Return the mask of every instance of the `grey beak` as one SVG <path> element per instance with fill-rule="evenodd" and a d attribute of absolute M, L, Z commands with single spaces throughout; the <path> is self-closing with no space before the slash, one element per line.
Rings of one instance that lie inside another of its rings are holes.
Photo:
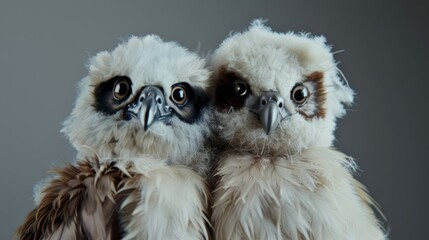
<path fill-rule="evenodd" d="M 265 132 L 269 135 L 278 127 L 281 121 L 289 115 L 284 105 L 284 100 L 277 92 L 269 91 L 271 92 L 266 92 L 260 97 L 258 109 L 259 119 Z"/>
<path fill-rule="evenodd" d="M 142 91 L 138 99 L 133 103 L 128 106 L 127 112 L 132 116 L 139 119 L 143 126 L 145 131 L 154 123 L 157 121 L 164 120 L 168 119 L 171 115 L 169 107 L 166 103 L 164 94 L 159 87 L 153 86 L 146 86 Z"/>
<path fill-rule="evenodd" d="M 154 98 L 150 97 L 143 100 L 140 111 L 139 112 L 139 117 L 144 127 L 144 130 L 147 130 L 155 121 L 159 119 L 159 112 Z"/>
<path fill-rule="evenodd" d="M 263 128 L 268 135 L 275 129 L 276 129 L 279 124 L 281 119 L 278 106 L 275 102 L 269 102 L 266 107 L 261 110 L 259 117 Z"/>

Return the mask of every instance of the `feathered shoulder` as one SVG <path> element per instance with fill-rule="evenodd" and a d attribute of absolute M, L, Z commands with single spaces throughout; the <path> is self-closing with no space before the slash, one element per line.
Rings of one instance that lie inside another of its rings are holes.
<path fill-rule="evenodd" d="M 64 167 L 53 171 L 55 175 L 45 186 L 42 191 L 42 198 L 38 205 L 31 211 L 17 231 L 16 237 L 20 239 L 119 239 L 122 234 L 119 219 L 119 212 L 120 204 L 127 194 L 126 191 L 118 193 L 119 186 L 125 181 L 131 177 L 128 172 L 120 169 L 115 162 L 106 162 L 100 163 L 96 158 L 80 161 L 75 164 L 68 164 Z"/>

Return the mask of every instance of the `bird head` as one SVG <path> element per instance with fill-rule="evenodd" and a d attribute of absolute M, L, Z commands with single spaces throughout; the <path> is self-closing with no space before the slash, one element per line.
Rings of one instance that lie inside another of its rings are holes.
<path fill-rule="evenodd" d="M 208 100 L 205 90 L 206 81 L 209 75 L 208 71 L 205 67 L 205 61 L 173 42 L 165 42 L 155 35 L 151 35 L 144 37 L 132 37 L 110 52 L 100 52 L 89 61 L 89 74 L 81 80 L 79 87 L 79 94 L 72 113 L 64 123 L 63 132 L 79 153 L 94 153 L 103 158 L 135 158 L 141 156 L 147 156 L 166 159 L 173 161 L 193 154 L 202 147 L 205 136 L 208 132 L 206 123 L 210 114 L 206 107 Z"/>
<path fill-rule="evenodd" d="M 313 146 L 327 147 L 331 145 L 334 138 L 335 120 L 345 113 L 344 104 L 351 104 L 353 100 L 353 91 L 342 80 L 330 49 L 326 44 L 324 37 L 313 37 L 308 34 L 282 33 L 274 32 L 259 21 L 254 21 L 246 32 L 233 34 L 223 42 L 213 55 L 210 61 L 210 65 L 213 72 L 210 82 L 210 90 L 216 110 L 216 116 L 219 127 L 218 131 L 220 136 L 230 148 L 257 154 L 290 155 Z"/>

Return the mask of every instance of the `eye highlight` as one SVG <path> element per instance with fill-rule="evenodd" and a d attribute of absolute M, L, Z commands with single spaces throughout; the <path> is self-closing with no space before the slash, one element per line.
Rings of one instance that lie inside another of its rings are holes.
<path fill-rule="evenodd" d="M 309 96 L 309 92 L 307 88 L 305 86 L 301 85 L 298 85 L 294 87 L 291 92 L 291 98 L 295 103 L 299 105 L 303 105 L 306 101 Z"/>
<path fill-rule="evenodd" d="M 116 81 L 113 88 L 113 95 L 114 99 L 119 101 L 122 100 L 129 95 L 130 91 L 130 84 L 128 80 L 123 78 L 121 78 Z"/>
<path fill-rule="evenodd" d="M 247 94 L 248 90 L 247 84 L 243 81 L 239 80 L 236 80 L 233 84 L 233 86 L 234 92 L 236 96 L 241 97 L 245 96 Z"/>
<path fill-rule="evenodd" d="M 181 106 L 185 105 L 187 103 L 188 99 L 188 95 L 185 87 L 179 85 L 172 88 L 170 96 L 170 98 L 176 105 Z"/>

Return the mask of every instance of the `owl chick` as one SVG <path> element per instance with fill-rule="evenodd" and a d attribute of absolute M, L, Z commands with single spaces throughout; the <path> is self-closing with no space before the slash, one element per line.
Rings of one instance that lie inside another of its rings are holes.
<path fill-rule="evenodd" d="M 173 42 L 165 42 L 154 34 L 142 38 L 133 37 L 110 52 L 105 51 L 98 54 L 89 61 L 89 75 L 80 81 L 80 92 L 72 112 L 64 124 L 62 131 L 76 149 L 79 161 L 56 171 L 56 175 L 44 183 L 36 200 L 37 207 L 30 213 L 25 222 L 17 232 L 22 239 L 198 239 L 208 239 L 206 211 L 209 194 L 205 180 L 208 173 L 210 153 L 205 146 L 205 141 L 210 132 L 207 126 L 212 111 L 208 110 L 208 99 L 205 89 L 209 75 L 204 60 Z"/>
<path fill-rule="evenodd" d="M 219 125 L 218 134 L 223 146 L 216 161 L 215 176 L 217 180 L 213 196 L 212 222 L 217 239 L 282 239 L 303 240 L 386 239 L 382 229 L 371 208 L 372 202 L 365 189 L 352 175 L 355 165 L 351 158 L 332 148 L 336 119 L 345 114 L 344 104 L 350 104 L 353 100 L 353 92 L 341 79 L 332 54 L 323 37 L 313 37 L 307 34 L 275 33 L 256 20 L 247 31 L 235 34 L 226 39 L 214 53 L 210 62 L 213 73 L 211 80 L 211 91 L 216 109 L 215 115 Z"/>

